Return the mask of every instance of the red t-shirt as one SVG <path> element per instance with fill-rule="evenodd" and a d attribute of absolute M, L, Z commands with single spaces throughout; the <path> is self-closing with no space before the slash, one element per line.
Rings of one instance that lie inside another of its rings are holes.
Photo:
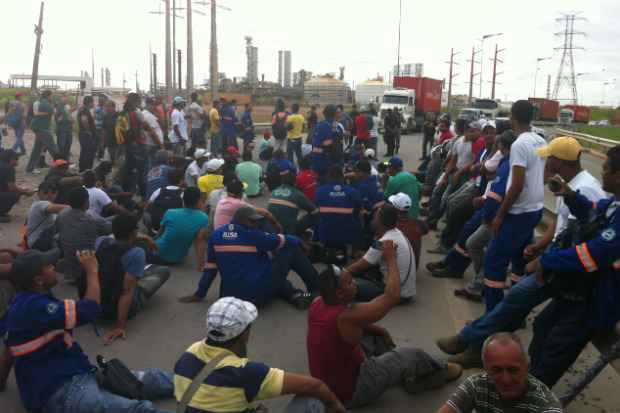
<path fill-rule="evenodd" d="M 304 194 L 308 199 L 314 202 L 315 201 L 315 197 L 317 185 L 316 181 L 317 177 L 316 173 L 312 170 L 302 170 L 297 176 L 296 181 L 296 185 Z"/>
<path fill-rule="evenodd" d="M 343 305 L 332 306 L 325 304 L 321 296 L 312 303 L 308 315 L 307 347 L 310 372 L 312 376 L 321 380 L 331 389 L 343 404 L 350 403 L 354 395 L 360 367 L 365 357 L 360 345 L 352 345 L 343 339 L 338 328 L 338 317 L 347 308 Z"/>
<path fill-rule="evenodd" d="M 454 134 L 450 131 L 449 130 L 441 133 L 438 140 L 438 144 L 442 144 L 447 141 L 453 138 L 454 136 Z"/>
<path fill-rule="evenodd" d="M 484 137 L 481 136 L 472 143 L 472 149 L 473 159 L 477 159 L 477 158 L 480 153 L 485 147 L 485 141 Z"/>
<path fill-rule="evenodd" d="M 370 139 L 370 135 L 367 122 L 366 120 L 366 116 L 362 114 L 361 114 L 356 117 L 355 122 L 356 128 L 357 138 L 364 141 Z"/>

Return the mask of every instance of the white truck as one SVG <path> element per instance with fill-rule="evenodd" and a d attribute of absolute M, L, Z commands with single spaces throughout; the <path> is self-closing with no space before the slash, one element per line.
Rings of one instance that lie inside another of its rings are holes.
<path fill-rule="evenodd" d="M 380 129 L 383 129 L 383 119 L 384 119 L 388 109 L 398 109 L 401 116 L 401 130 L 405 133 L 414 130 L 416 126 L 415 113 L 415 90 L 403 88 L 396 88 L 384 91 L 383 98 L 380 108 Z"/>

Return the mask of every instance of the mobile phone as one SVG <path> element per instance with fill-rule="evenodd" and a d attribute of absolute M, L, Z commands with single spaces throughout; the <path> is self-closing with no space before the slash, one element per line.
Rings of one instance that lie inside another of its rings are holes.
<path fill-rule="evenodd" d="M 552 180 L 548 182 L 548 186 L 549 190 L 555 193 L 559 191 L 561 188 L 561 187 L 560 183 L 554 180 Z"/>

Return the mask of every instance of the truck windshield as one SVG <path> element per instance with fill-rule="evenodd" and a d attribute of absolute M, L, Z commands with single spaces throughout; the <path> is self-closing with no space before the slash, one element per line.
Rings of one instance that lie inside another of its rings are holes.
<path fill-rule="evenodd" d="M 386 95 L 384 95 L 383 99 L 383 103 L 406 105 L 408 104 L 408 97 L 406 96 Z"/>

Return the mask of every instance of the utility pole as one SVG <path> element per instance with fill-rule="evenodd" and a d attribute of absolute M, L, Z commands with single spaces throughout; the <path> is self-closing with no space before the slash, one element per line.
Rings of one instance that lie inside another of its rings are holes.
<path fill-rule="evenodd" d="M 101 67 L 101 88 L 104 88 L 104 69 L 105 68 Z"/>
<path fill-rule="evenodd" d="M 173 72 L 172 87 L 176 92 L 176 62 L 175 64 L 174 54 L 176 50 L 176 0 L 172 0 L 172 57 L 172 74 Z"/>
<path fill-rule="evenodd" d="M 472 47 L 472 51 L 470 63 L 470 73 L 469 90 L 468 101 L 470 105 L 472 102 L 473 91 L 474 81 L 474 76 L 478 75 L 474 72 L 474 67 L 475 63 L 479 63 L 475 61 L 475 56 L 481 51 L 477 51 L 476 52 L 475 47 Z"/>
<path fill-rule="evenodd" d="M 170 39 L 171 41 L 170 24 L 170 0 L 165 0 L 165 8 L 166 6 L 165 15 L 166 45 L 165 49 L 166 57 L 165 55 L 166 87 L 166 98 L 169 104 L 172 98 L 172 87 L 171 50 L 171 46 Z"/>
<path fill-rule="evenodd" d="M 153 68 L 152 66 L 153 74 L 153 94 L 157 96 L 159 95 L 159 91 L 157 77 L 157 54 L 153 53 L 152 58 L 152 62 Z"/>
<path fill-rule="evenodd" d="M 94 52 L 94 48 L 91 48 L 91 76 L 93 81 L 93 85 L 94 85 L 95 73 L 95 69 Z"/>
<path fill-rule="evenodd" d="M 551 75 L 549 74 L 547 78 L 546 96 L 547 99 L 550 99 L 551 97 Z"/>
<path fill-rule="evenodd" d="M 38 25 L 35 25 L 36 42 L 35 47 L 33 65 L 31 80 L 31 90 L 36 92 L 37 88 L 38 79 L 39 59 L 41 47 L 41 39 L 43 32 L 43 21 L 44 3 L 42 0 L 40 7 L 40 12 L 39 16 Z"/>
<path fill-rule="evenodd" d="M 138 72 L 136 69 L 135 76 L 135 87 L 136 93 L 140 93 L 139 87 L 138 76 Z"/>
<path fill-rule="evenodd" d="M 187 48 L 186 52 L 187 66 L 187 76 L 186 81 L 187 93 L 190 94 L 194 84 L 194 74 L 193 51 L 193 36 L 192 13 L 192 0 L 187 0 L 186 13 L 187 11 Z"/>
<path fill-rule="evenodd" d="M 178 85 L 179 92 L 182 88 L 182 69 L 181 65 L 182 59 L 182 53 L 180 49 L 178 49 L 177 52 L 177 57 L 178 81 L 177 85 Z"/>
<path fill-rule="evenodd" d="M 553 91 L 553 99 L 558 100 L 560 89 L 565 82 L 571 90 L 571 100 L 573 104 L 577 104 L 578 100 L 573 50 L 578 49 L 583 50 L 583 48 L 574 45 L 574 35 L 585 35 L 585 32 L 577 32 L 574 27 L 576 20 L 586 20 L 574 14 L 568 14 L 555 20 L 564 22 L 564 31 L 556 33 L 556 36 L 563 36 L 564 39 L 563 46 L 555 48 L 555 50 L 562 50 L 562 56 Z M 563 73 L 567 70 L 568 74 Z"/>
<path fill-rule="evenodd" d="M 398 37 L 397 58 L 397 64 L 396 77 L 400 77 L 400 56 L 401 34 L 401 30 L 402 8 L 402 0 L 399 0 L 399 12 L 398 33 Z"/>
<path fill-rule="evenodd" d="M 503 61 L 498 59 L 498 54 L 503 51 L 505 51 L 505 49 L 498 49 L 498 45 L 496 43 L 494 56 L 493 61 L 493 69 L 492 86 L 491 99 L 495 100 L 495 93 L 496 79 L 497 75 L 503 74 L 503 72 L 497 72 L 497 63 L 503 63 Z"/>
<path fill-rule="evenodd" d="M 217 9 L 216 0 L 211 0 L 211 32 L 210 55 L 210 79 L 212 100 L 216 100 L 219 99 L 219 85 L 218 62 L 217 36 L 216 19 L 216 11 Z"/>
<path fill-rule="evenodd" d="M 455 53 L 453 48 L 451 48 L 450 61 L 448 62 L 450 66 L 449 67 L 448 89 L 447 104 L 448 111 L 450 110 L 451 106 L 451 99 L 452 91 L 453 79 L 458 75 L 454 73 L 453 72 L 453 66 L 458 63 L 454 63 L 454 58 L 459 52 Z"/>

